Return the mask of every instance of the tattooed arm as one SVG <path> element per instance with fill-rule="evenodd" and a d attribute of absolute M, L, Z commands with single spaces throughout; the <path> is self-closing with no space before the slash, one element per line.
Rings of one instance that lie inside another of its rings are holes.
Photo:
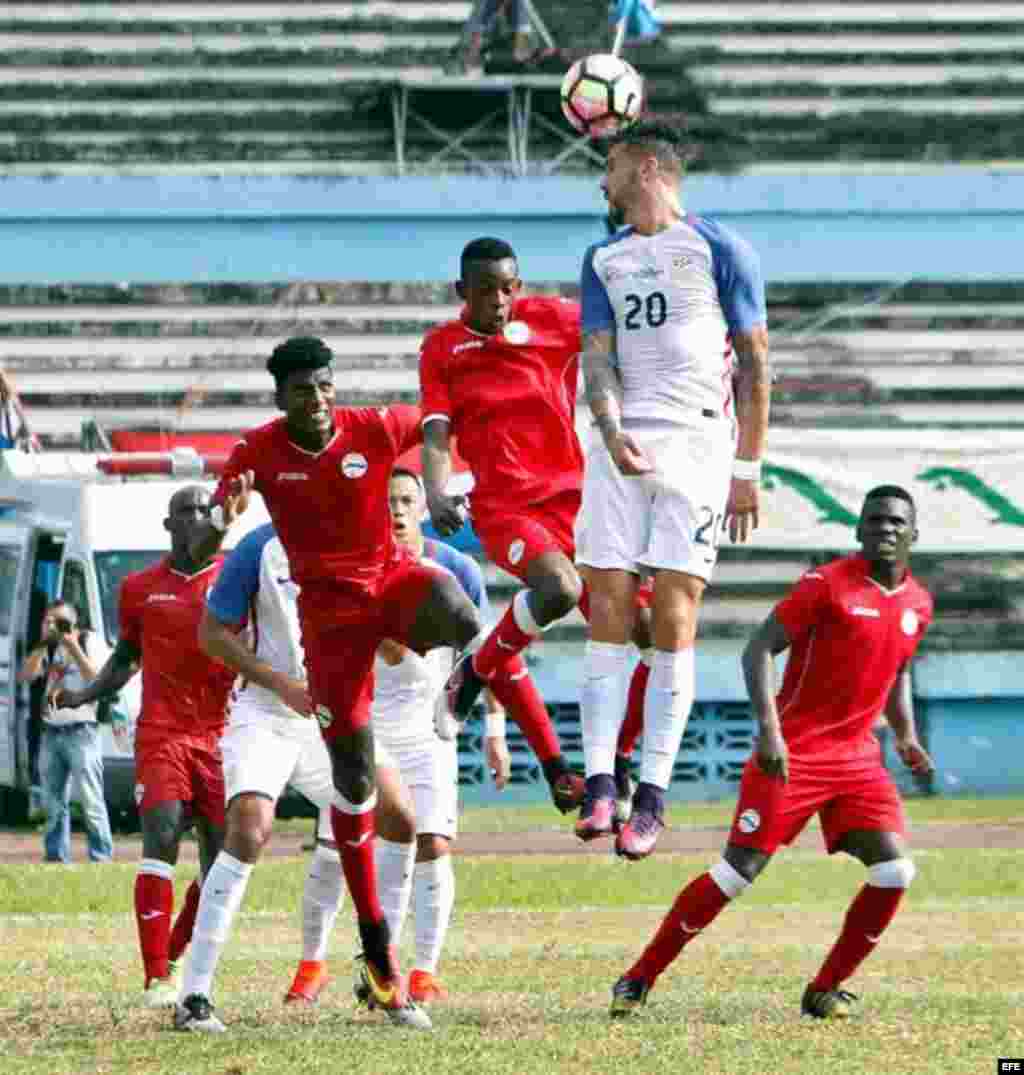
<path fill-rule="evenodd" d="M 748 332 L 736 334 L 732 340 L 739 361 L 736 389 L 736 407 L 739 430 L 737 461 L 759 461 L 764 454 L 770 410 L 771 378 L 768 354 L 768 333 L 765 325 L 757 325 Z M 747 480 L 733 476 L 727 508 L 730 536 L 733 541 L 745 541 L 759 523 L 759 480 Z"/>
<path fill-rule="evenodd" d="M 588 405 L 608 451 L 619 470 L 625 475 L 638 475 L 651 471 L 651 465 L 631 436 L 622 430 L 621 423 L 622 384 L 615 366 L 614 333 L 608 330 L 583 333 L 581 364 L 583 369 Z"/>

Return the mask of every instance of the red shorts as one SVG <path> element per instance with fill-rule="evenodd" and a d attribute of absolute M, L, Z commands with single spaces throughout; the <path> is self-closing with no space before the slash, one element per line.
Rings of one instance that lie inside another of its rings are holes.
<path fill-rule="evenodd" d="M 542 554 L 553 551 L 561 552 L 573 561 L 575 556 L 574 525 L 582 494 L 574 490 L 569 490 L 540 503 L 489 518 L 473 520 L 474 529 L 489 558 L 504 570 L 523 581 L 529 564 Z"/>
<path fill-rule="evenodd" d="M 225 789 L 221 755 L 215 740 L 206 738 L 200 739 L 185 736 L 162 737 L 137 740 L 135 750 L 135 797 L 138 810 L 143 813 L 163 803 L 183 802 L 193 816 L 201 816 L 218 828 L 223 828 L 225 819 Z"/>
<path fill-rule="evenodd" d="M 384 639 L 392 639 L 410 646 L 409 633 L 419 610 L 440 577 L 449 574 L 439 566 L 422 563 L 409 557 L 399 561 L 370 592 L 326 585 L 304 586 L 298 599 L 308 680 L 316 717 L 326 740 L 363 728 L 369 721 L 373 687 L 373 666 L 377 648 Z"/>
<path fill-rule="evenodd" d="M 890 832 L 902 835 L 905 831 L 905 817 L 901 797 L 891 776 L 881 763 L 854 768 L 846 772 L 830 768 L 826 761 L 810 766 L 791 765 L 788 782 L 784 783 L 765 774 L 752 757 L 745 766 L 728 843 L 757 850 L 771 855 L 782 845 L 792 843 L 815 813 L 819 816 L 827 852 L 833 854 L 845 833 L 856 830 Z"/>

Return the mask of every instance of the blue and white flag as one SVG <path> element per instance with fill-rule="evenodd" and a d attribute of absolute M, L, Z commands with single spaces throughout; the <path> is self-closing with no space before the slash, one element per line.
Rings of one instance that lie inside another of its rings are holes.
<path fill-rule="evenodd" d="M 655 39 L 661 32 L 661 24 L 654 12 L 654 0 L 614 0 L 610 8 L 610 22 L 616 27 L 625 20 L 625 41 L 642 41 Z"/>

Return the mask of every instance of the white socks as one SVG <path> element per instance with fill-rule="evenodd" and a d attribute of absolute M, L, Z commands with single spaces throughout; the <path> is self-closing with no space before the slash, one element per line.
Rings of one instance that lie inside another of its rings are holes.
<path fill-rule="evenodd" d="M 613 774 L 617 739 L 624 715 L 631 671 L 631 646 L 611 643 L 587 641 L 584 658 L 584 676 L 580 703 L 585 773 L 588 778 L 597 774 Z"/>
<path fill-rule="evenodd" d="M 378 836 L 374 851 L 374 858 L 377 872 L 379 900 L 389 928 L 391 942 L 397 946 L 408 910 L 413 886 L 413 870 L 416 848 L 416 843 L 397 843 L 385 840 Z"/>
<path fill-rule="evenodd" d="M 335 849 L 318 844 L 311 859 L 303 891 L 302 904 L 302 961 L 325 961 L 329 937 L 344 896 L 343 875 L 339 855 Z"/>
<path fill-rule="evenodd" d="M 695 696 L 695 672 L 694 649 L 692 645 L 682 650 L 674 652 L 654 650 L 650 663 L 651 669 L 644 700 L 644 724 L 639 782 L 652 784 L 664 790 L 669 787 L 675 762 Z"/>
<path fill-rule="evenodd" d="M 222 950 L 230 932 L 234 917 L 242 902 L 253 866 L 243 862 L 222 850 L 209 870 L 202 886 L 189 957 L 184 975 L 181 996 L 186 997 L 194 993 L 210 998 L 213 980 Z"/>
<path fill-rule="evenodd" d="M 451 855 L 446 854 L 434 860 L 416 863 L 414 873 L 415 941 L 416 953 L 414 968 L 435 974 L 450 922 L 455 898 L 455 879 Z"/>

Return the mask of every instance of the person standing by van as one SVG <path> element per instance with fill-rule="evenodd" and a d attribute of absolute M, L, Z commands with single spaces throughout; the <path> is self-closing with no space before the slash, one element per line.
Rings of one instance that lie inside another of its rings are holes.
<path fill-rule="evenodd" d="M 201 651 L 197 636 L 207 594 L 217 580 L 224 557 L 193 558 L 189 548 L 195 532 L 210 518 L 210 492 L 199 484 L 179 488 L 170 499 L 164 525 L 171 537 L 171 553 L 152 566 L 125 578 L 120 589 L 120 637 L 109 660 L 92 683 L 78 691 L 58 691 L 57 704 L 72 707 L 86 705 L 123 687 L 141 664 L 143 697 L 135 738 L 136 795 L 142 832 L 142 854 L 135 885 L 135 912 L 145 976 L 144 1007 L 174 1007 L 178 994 L 174 965 L 191 938 L 199 897 L 199 886 L 193 881 L 172 931 L 173 881 L 182 835 L 195 825 L 202 876 L 216 858 L 223 840 L 225 799 L 222 761 L 218 743 L 224 727 L 227 701 L 236 674 Z"/>
<path fill-rule="evenodd" d="M 17 676 L 19 682 L 45 681 L 39 764 L 46 818 L 44 849 L 46 862 L 71 862 L 70 823 L 70 797 L 73 784 L 81 805 L 87 834 L 89 860 L 96 862 L 110 861 L 113 853 L 112 835 L 104 797 L 102 745 L 95 702 L 74 709 L 54 706 L 53 700 L 58 689 L 80 690 L 94 679 L 110 653 L 100 636 L 80 629 L 78 610 L 72 605 L 58 600 L 46 607 L 41 628 L 41 643 L 27 655 Z"/>

